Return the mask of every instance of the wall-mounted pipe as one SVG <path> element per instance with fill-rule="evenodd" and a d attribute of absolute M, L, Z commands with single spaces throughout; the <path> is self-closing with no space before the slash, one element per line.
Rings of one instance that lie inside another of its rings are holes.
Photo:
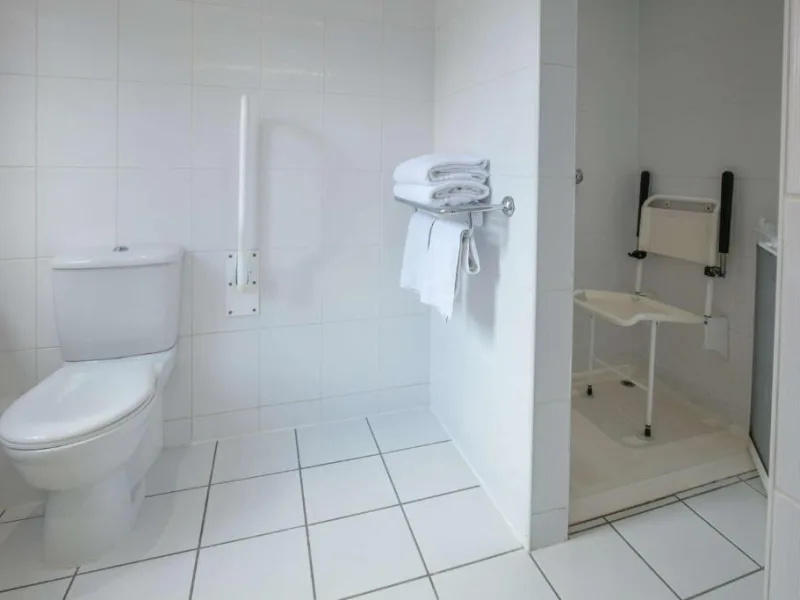
<path fill-rule="evenodd" d="M 243 292 L 249 284 L 250 267 L 249 262 L 249 254 L 246 247 L 245 233 L 248 216 L 248 188 L 247 184 L 248 170 L 248 154 L 249 100 L 248 95 L 243 93 L 240 104 L 240 120 L 238 168 L 238 219 L 237 242 L 236 273 L 236 288 Z"/>

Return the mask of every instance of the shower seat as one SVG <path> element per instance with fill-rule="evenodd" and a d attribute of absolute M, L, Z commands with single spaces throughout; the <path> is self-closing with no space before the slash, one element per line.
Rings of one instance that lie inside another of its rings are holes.
<path fill-rule="evenodd" d="M 650 323 L 650 340 L 647 384 L 631 379 L 632 384 L 648 393 L 643 439 L 650 439 L 652 435 L 657 331 L 661 324 L 701 325 L 707 328 L 712 319 L 714 279 L 726 276 L 727 256 L 729 251 L 734 175 L 730 172 L 723 173 L 721 199 L 663 195 L 650 196 L 650 172 L 644 171 L 641 177 L 637 230 L 638 248 L 628 255 L 637 260 L 636 282 L 633 293 L 583 289 L 574 291 L 574 303 L 589 314 L 590 320 L 588 381 L 586 391 L 588 396 L 593 396 L 592 376 L 597 365 L 628 378 L 618 369 L 595 357 L 595 330 L 597 317 L 620 327 L 627 327 L 646 322 Z M 704 312 L 699 314 L 668 304 L 642 292 L 643 266 L 649 253 L 699 264 L 706 278 L 706 294 Z"/>

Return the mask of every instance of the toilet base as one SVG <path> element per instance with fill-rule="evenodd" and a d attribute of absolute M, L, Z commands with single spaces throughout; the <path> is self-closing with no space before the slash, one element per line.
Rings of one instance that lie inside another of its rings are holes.
<path fill-rule="evenodd" d="M 95 561 L 118 545 L 133 527 L 144 497 L 145 483 L 143 479 L 132 487 L 128 472 L 124 467 L 105 479 L 85 488 L 50 492 L 47 497 L 44 524 L 44 551 L 46 564 L 56 567 L 75 567 Z"/>

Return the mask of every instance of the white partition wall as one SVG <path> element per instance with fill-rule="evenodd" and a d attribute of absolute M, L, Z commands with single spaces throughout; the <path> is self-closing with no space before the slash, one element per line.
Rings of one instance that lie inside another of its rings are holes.
<path fill-rule="evenodd" d="M 436 36 L 436 151 L 470 152 L 491 158 L 495 202 L 509 194 L 516 199 L 517 210 L 513 218 L 490 216 L 479 234 L 478 242 L 483 270 L 479 276 L 467 279 L 455 317 L 448 323 L 434 316 L 431 337 L 431 405 L 519 538 L 528 543 L 530 511 L 534 342 L 539 104 L 539 27 L 540 9 L 538 0 L 481 0 L 461 2 L 439 0 Z"/>

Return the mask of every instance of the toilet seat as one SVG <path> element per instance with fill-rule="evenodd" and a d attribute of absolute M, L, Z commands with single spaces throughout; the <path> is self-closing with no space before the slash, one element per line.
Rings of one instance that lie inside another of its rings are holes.
<path fill-rule="evenodd" d="M 8 448 L 19 450 L 44 450 L 73 444 L 98 435 L 131 417 L 147 406 L 156 395 L 156 374 L 151 364 L 146 362 L 124 361 L 107 361 L 87 364 L 74 364 L 63 367 L 20 398 L 5 411 L 0 419 L 0 442 Z"/>

